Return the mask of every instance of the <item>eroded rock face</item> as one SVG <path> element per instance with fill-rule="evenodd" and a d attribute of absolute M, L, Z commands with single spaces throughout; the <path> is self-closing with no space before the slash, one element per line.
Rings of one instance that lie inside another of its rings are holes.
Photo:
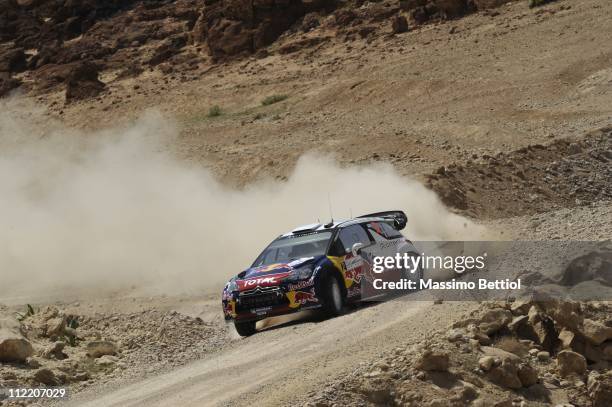
<path fill-rule="evenodd" d="M 251 53 L 274 42 L 278 37 L 298 20 L 307 13 L 320 8 L 331 2 L 324 1 L 312 2 L 307 5 L 300 0 L 211 0 L 205 7 L 196 25 L 193 37 L 196 41 L 206 40 L 211 55 L 217 59 L 244 53 Z"/>
<path fill-rule="evenodd" d="M 20 324 L 16 321 L 10 318 L 2 318 L 0 321 L 0 362 L 23 362 L 34 353 L 34 349 L 28 340 L 20 333 Z"/>

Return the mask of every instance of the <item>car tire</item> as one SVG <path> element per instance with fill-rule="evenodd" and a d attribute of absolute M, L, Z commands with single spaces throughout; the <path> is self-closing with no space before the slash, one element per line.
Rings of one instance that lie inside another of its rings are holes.
<path fill-rule="evenodd" d="M 234 325 L 239 335 L 245 337 L 250 336 L 256 333 L 256 321 L 240 322 L 234 321 Z"/>
<path fill-rule="evenodd" d="M 339 279 L 332 275 L 322 281 L 322 298 L 323 306 L 322 310 L 325 317 L 334 317 L 342 314 L 344 306 L 344 300 L 340 284 Z"/>

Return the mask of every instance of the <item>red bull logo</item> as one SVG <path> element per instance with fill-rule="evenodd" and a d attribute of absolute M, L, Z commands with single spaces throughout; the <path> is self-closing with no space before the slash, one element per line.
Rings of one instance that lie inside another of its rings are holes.
<path fill-rule="evenodd" d="M 318 302 L 318 299 L 315 294 L 314 288 L 310 289 L 312 290 L 306 291 L 291 291 L 286 294 L 290 302 L 289 307 L 292 308 L 297 308 L 309 302 Z"/>
<path fill-rule="evenodd" d="M 292 270 L 292 268 L 290 265 L 282 263 L 276 263 L 278 264 L 274 264 L 263 266 L 253 269 L 254 272 L 261 273 L 271 272 L 273 271 L 280 272 L 284 272 Z"/>

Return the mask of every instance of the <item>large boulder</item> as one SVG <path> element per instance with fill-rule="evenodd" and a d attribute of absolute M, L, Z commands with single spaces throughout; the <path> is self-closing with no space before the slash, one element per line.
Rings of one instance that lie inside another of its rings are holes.
<path fill-rule="evenodd" d="M 612 339 L 612 328 L 590 319 L 585 319 L 581 331 L 582 335 L 590 342 L 595 345 L 599 345 L 608 340 Z"/>
<path fill-rule="evenodd" d="M 500 308 L 495 308 L 486 312 L 481 319 L 479 325 L 479 329 L 483 332 L 488 335 L 494 334 L 502 328 L 506 327 L 513 319 L 512 313 L 508 310 Z"/>
<path fill-rule="evenodd" d="M 566 350 L 562 350 L 557 356 L 557 362 L 559 373 L 562 377 L 567 377 L 572 375 L 576 375 L 581 376 L 586 372 L 587 365 L 586 360 L 584 356 L 578 353 L 572 351 Z"/>
<path fill-rule="evenodd" d="M 69 74 L 66 80 L 66 101 L 69 102 L 95 97 L 104 90 L 105 84 L 98 79 L 99 69 L 97 65 L 89 62 L 85 62 L 74 67 Z"/>
<path fill-rule="evenodd" d="M 13 319 L 9 318 L 0 318 L 0 362 L 23 362 L 35 352 L 30 342 L 22 335 L 19 323 Z"/>

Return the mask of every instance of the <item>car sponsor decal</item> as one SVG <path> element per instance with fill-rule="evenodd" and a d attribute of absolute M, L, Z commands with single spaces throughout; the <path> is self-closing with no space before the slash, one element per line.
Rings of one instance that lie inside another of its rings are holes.
<path fill-rule="evenodd" d="M 310 278 L 310 279 L 302 281 L 292 284 L 288 284 L 287 288 L 291 291 L 294 291 L 313 286 L 314 282 L 314 278 Z"/>
<path fill-rule="evenodd" d="M 297 308 L 309 302 L 318 302 L 315 292 L 313 287 L 310 291 L 290 291 L 286 293 L 288 299 L 290 303 L 289 307 L 293 309 Z"/>
<path fill-rule="evenodd" d="M 288 264 L 284 263 L 275 263 L 277 264 L 272 264 L 264 266 L 256 267 L 249 270 L 249 273 L 258 273 L 279 272 L 285 272 L 290 271 L 292 270 L 292 266 Z"/>
<path fill-rule="evenodd" d="M 256 288 L 257 287 L 266 287 L 278 285 L 282 280 L 291 274 L 291 272 L 285 272 L 264 276 L 241 280 L 236 280 L 237 286 L 238 284 L 239 291 L 244 291 Z"/>

